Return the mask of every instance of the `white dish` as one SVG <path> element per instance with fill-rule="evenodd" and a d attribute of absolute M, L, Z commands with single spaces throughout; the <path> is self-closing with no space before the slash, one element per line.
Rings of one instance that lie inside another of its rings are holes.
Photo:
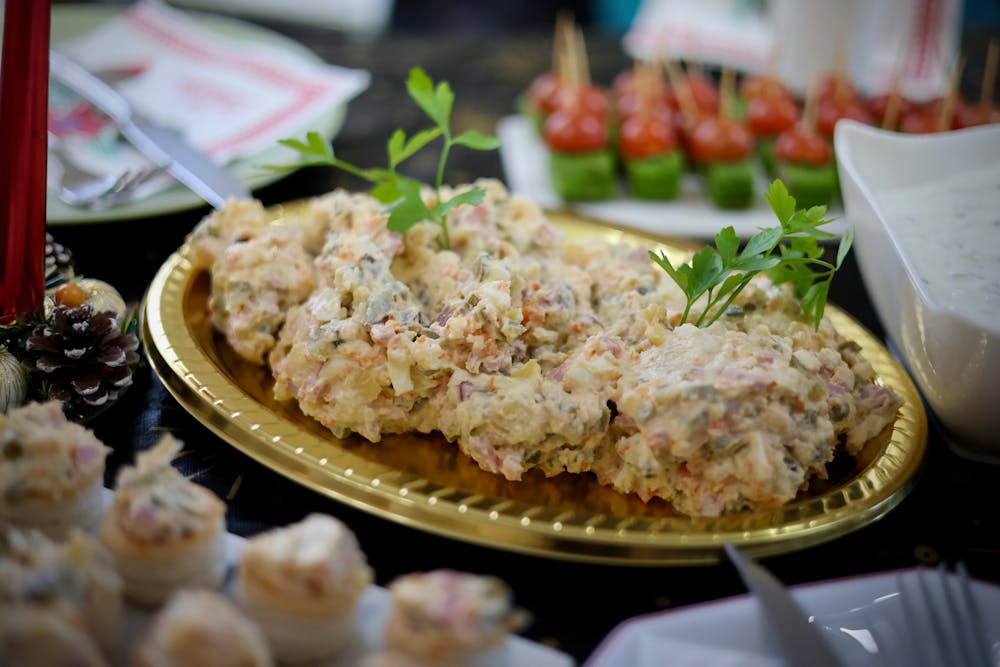
<path fill-rule="evenodd" d="M 701 665 L 757 667 L 780 667 L 785 664 L 754 598 L 745 595 L 630 619 L 618 626 L 599 646 L 583 667 L 610 667 L 614 666 L 651 667 L 668 663 L 674 667 Z M 877 667 L 888 663 L 876 651 L 867 630 L 884 642 L 899 641 L 898 635 L 878 634 L 883 620 L 899 628 L 906 626 L 895 573 L 891 572 L 793 587 L 791 593 L 819 627 L 845 665 L 856 667 Z M 982 622 L 992 645 L 1000 641 L 1000 587 L 980 581 L 972 581 L 972 589 Z M 883 650 L 887 652 L 899 647 L 883 643 Z M 1000 659 L 994 648 L 993 663 Z"/>
<path fill-rule="evenodd" d="M 203 200 L 188 189 L 177 186 L 136 201 L 96 212 L 62 203 L 51 190 L 47 199 L 47 223 L 52 225 L 92 223 L 143 218 L 199 208 L 207 206 Z M 240 20 L 196 12 L 185 12 L 202 27 L 234 41 L 264 44 L 316 62 L 322 62 L 314 53 L 304 46 L 282 35 Z M 90 31 L 121 12 L 123 8 L 91 5 L 58 5 L 52 8 L 51 40 L 54 45 Z M 233 162 L 230 167 L 237 177 L 251 190 L 270 184 L 292 173 L 264 170 L 259 165 L 288 163 L 290 159 L 289 149 L 276 145 Z M 300 135 L 311 130 L 318 131 L 328 139 L 332 138 L 340 128 L 346 114 L 346 107 L 325 108 L 322 113 L 303 124 Z"/>
<path fill-rule="evenodd" d="M 390 594 L 386 589 L 373 585 L 361 596 L 356 614 L 357 632 L 335 659 L 316 664 L 311 662 L 311 667 L 352 667 L 358 664 L 363 657 L 383 647 L 383 629 L 390 603 Z M 575 663 L 571 657 L 563 653 L 516 635 L 511 635 L 502 647 L 466 667 L 517 667 L 530 664 L 534 667 L 572 667 Z M 126 603 L 126 653 L 131 655 L 132 647 L 152 619 L 155 612 L 149 609 Z M 227 561 L 233 567 L 246 543 L 244 538 L 228 533 L 226 537 Z M 107 505 L 112 501 L 112 491 L 104 489 L 104 500 Z M 226 578 L 231 580 L 232 571 Z"/>
<path fill-rule="evenodd" d="M 756 233 L 760 228 L 777 226 L 777 220 L 763 197 L 769 185 L 762 171 L 758 177 L 757 190 L 760 194 L 752 207 L 744 210 L 728 210 L 717 208 L 708 200 L 696 175 L 687 173 L 682 180 L 680 196 L 675 200 L 663 202 L 638 199 L 624 195 L 609 201 L 571 204 L 572 209 L 587 217 L 659 235 L 700 239 L 712 239 L 723 227 L 732 226 L 740 237 L 746 238 Z M 500 155 L 507 184 L 511 191 L 533 200 L 545 208 L 555 209 L 567 206 L 554 191 L 549 171 L 547 150 L 527 116 L 505 116 L 497 125 L 497 136 L 501 140 Z M 823 229 L 838 236 L 846 228 L 842 220 L 835 220 Z M 840 218 L 839 206 L 833 205 L 830 211 L 830 217 Z"/>
<path fill-rule="evenodd" d="M 886 194 L 904 188 L 928 186 L 957 175 L 972 174 L 1000 163 L 1000 124 L 929 135 L 902 135 L 847 121 L 837 124 L 835 140 L 847 221 L 856 227 L 855 251 L 865 284 L 882 323 L 929 404 L 951 434 L 956 451 L 971 458 L 1000 462 L 1000 412 L 997 408 L 995 383 L 1000 374 L 1000 327 L 995 319 L 985 321 L 955 309 L 955 303 L 946 299 L 935 300 L 921 276 L 927 265 L 918 265 L 907 251 L 903 237 L 885 213 Z M 976 231 L 985 247 L 1000 246 L 1000 224 L 985 224 Z M 942 247 L 940 260 L 948 266 L 961 266 L 962 256 Z M 1000 203 L 1000 182 L 995 195 Z M 994 274 L 1000 274 L 1000 267 L 992 267 Z M 922 206 L 914 198 L 914 207 Z"/>

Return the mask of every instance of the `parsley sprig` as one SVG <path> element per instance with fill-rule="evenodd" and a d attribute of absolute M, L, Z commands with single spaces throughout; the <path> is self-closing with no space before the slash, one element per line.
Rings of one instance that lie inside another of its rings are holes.
<path fill-rule="evenodd" d="M 387 142 L 388 168 L 360 168 L 336 157 L 331 146 L 317 132 L 309 132 L 305 140 L 285 139 L 278 142 L 299 152 L 299 162 L 272 168 L 285 170 L 311 166 L 333 166 L 373 183 L 372 196 L 386 205 L 389 216 L 387 226 L 391 231 L 404 232 L 423 220 L 430 220 L 441 228 L 437 239 L 440 249 L 451 248 L 446 218 L 449 211 L 462 204 L 478 205 L 486 194 L 478 185 L 443 200 L 442 190 L 446 163 L 451 150 L 455 145 L 477 150 L 494 150 L 500 145 L 497 138 L 470 129 L 454 136 L 451 127 L 451 114 L 455 96 L 447 81 L 436 83 L 420 68 L 412 68 L 406 86 L 409 95 L 436 125 L 409 136 L 401 129 L 397 129 Z M 435 204 L 429 208 L 420 194 L 424 184 L 399 172 L 398 168 L 405 161 L 439 137 L 443 140 L 434 186 L 437 195 Z"/>
<path fill-rule="evenodd" d="M 780 180 L 774 180 L 765 196 L 781 226 L 766 228 L 751 236 L 740 251 L 740 241 L 732 226 L 726 227 L 715 236 L 715 246 L 706 246 L 696 253 L 688 263 L 674 266 L 663 252 L 649 251 L 651 259 L 667 272 L 683 291 L 687 300 L 680 323 L 688 322 L 694 304 L 704 296 L 706 300 L 705 308 L 693 323 L 697 326 L 708 326 L 717 320 L 730 306 L 738 295 L 758 273 L 765 272 L 775 284 L 790 283 L 806 315 L 817 330 L 823 317 L 832 278 L 843 262 L 853 242 L 854 234 L 853 228 L 846 230 L 840 240 L 835 263 L 822 260 L 823 250 L 818 241 L 834 238 L 833 234 L 819 228 L 833 220 L 826 218 L 826 206 L 817 206 L 806 209 L 796 209 L 796 202 Z"/>

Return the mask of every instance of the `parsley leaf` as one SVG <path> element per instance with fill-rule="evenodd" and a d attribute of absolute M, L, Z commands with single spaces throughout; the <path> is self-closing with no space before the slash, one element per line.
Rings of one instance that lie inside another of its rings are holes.
<path fill-rule="evenodd" d="M 714 246 L 707 246 L 698 251 L 687 264 L 673 265 L 664 253 L 649 252 L 651 259 L 671 277 L 685 295 L 686 303 L 680 322 L 687 322 L 697 301 L 705 296 L 705 307 L 693 323 L 698 326 L 707 326 L 715 322 L 731 305 L 737 296 L 758 273 L 765 272 L 775 284 L 789 283 L 800 301 L 803 311 L 817 330 L 822 320 L 833 276 L 846 257 L 854 240 L 854 229 L 848 229 L 841 237 L 835 265 L 823 260 L 823 250 L 818 241 L 832 239 L 834 235 L 820 228 L 833 220 L 826 218 L 826 206 L 797 209 L 795 200 L 780 180 L 774 180 L 765 196 L 781 226 L 762 229 L 749 238 L 741 251 L 739 238 L 731 226 L 723 229 L 716 235 Z"/>
<path fill-rule="evenodd" d="M 453 137 L 450 124 L 455 95 L 446 81 L 435 83 L 421 68 L 412 68 L 406 86 L 409 95 L 433 122 L 434 127 L 421 130 L 408 138 L 403 129 L 397 129 L 386 142 L 387 168 L 363 169 L 337 158 L 331 146 L 316 132 L 308 132 L 305 140 L 283 139 L 278 142 L 298 152 L 299 161 L 286 165 L 268 165 L 269 169 L 282 171 L 311 166 L 333 166 L 372 183 L 371 195 L 385 205 L 389 216 L 387 226 L 391 231 L 404 232 L 425 219 L 439 225 L 438 245 L 443 249 L 450 248 L 446 214 L 460 204 L 479 205 L 486 194 L 479 186 L 457 194 L 446 200 L 441 197 L 445 168 L 451 148 L 456 145 L 475 150 L 494 150 L 500 145 L 497 138 L 471 129 Z M 399 166 L 439 137 L 443 140 L 434 186 L 438 203 L 429 208 L 421 196 L 424 184 L 399 173 Z"/>

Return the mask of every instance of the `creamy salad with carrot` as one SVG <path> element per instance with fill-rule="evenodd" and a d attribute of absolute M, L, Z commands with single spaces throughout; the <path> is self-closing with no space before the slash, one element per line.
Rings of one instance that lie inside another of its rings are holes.
<path fill-rule="evenodd" d="M 826 467 L 840 447 L 851 455 L 893 422 L 902 399 L 881 383 L 855 343 L 842 338 L 826 318 L 815 328 L 788 287 L 772 285 L 761 273 L 709 327 L 681 322 L 686 296 L 649 258 L 647 249 L 600 239 L 566 239 L 537 205 L 508 192 L 498 180 L 480 180 L 474 185 L 486 192 L 480 204 L 456 206 L 446 213 L 450 244 L 442 249 L 436 224 L 419 223 L 400 233 L 387 229 L 385 206 L 368 195 L 337 190 L 279 217 L 254 201 L 234 201 L 207 217 L 189 238 L 193 258 L 211 273 L 210 318 L 234 350 L 249 362 L 270 366 L 278 399 L 293 402 L 339 437 L 354 433 L 374 442 L 390 432 L 440 433 L 486 470 L 516 481 L 532 467 L 547 474 L 593 473 L 602 483 L 645 499 L 662 498 L 687 515 L 705 516 L 788 503 L 813 478 L 826 476 Z M 430 207 L 436 197 L 451 197 L 472 185 L 424 193 Z"/>

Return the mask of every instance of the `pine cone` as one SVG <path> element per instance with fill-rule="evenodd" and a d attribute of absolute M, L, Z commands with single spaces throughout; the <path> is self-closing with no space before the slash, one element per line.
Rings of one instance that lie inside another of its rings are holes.
<path fill-rule="evenodd" d="M 114 402 L 132 382 L 132 365 L 138 361 L 138 340 L 134 335 L 122 333 L 115 313 L 111 311 L 95 313 L 89 303 L 76 307 L 57 305 L 46 323 L 35 328 L 25 344 L 24 364 L 33 372 L 45 374 L 48 398 L 79 407 L 98 407 Z"/>
<path fill-rule="evenodd" d="M 45 258 L 45 271 L 47 276 L 53 273 L 63 276 L 67 276 L 72 275 L 74 264 L 73 254 L 68 248 L 57 242 L 51 234 L 46 231 Z"/>

